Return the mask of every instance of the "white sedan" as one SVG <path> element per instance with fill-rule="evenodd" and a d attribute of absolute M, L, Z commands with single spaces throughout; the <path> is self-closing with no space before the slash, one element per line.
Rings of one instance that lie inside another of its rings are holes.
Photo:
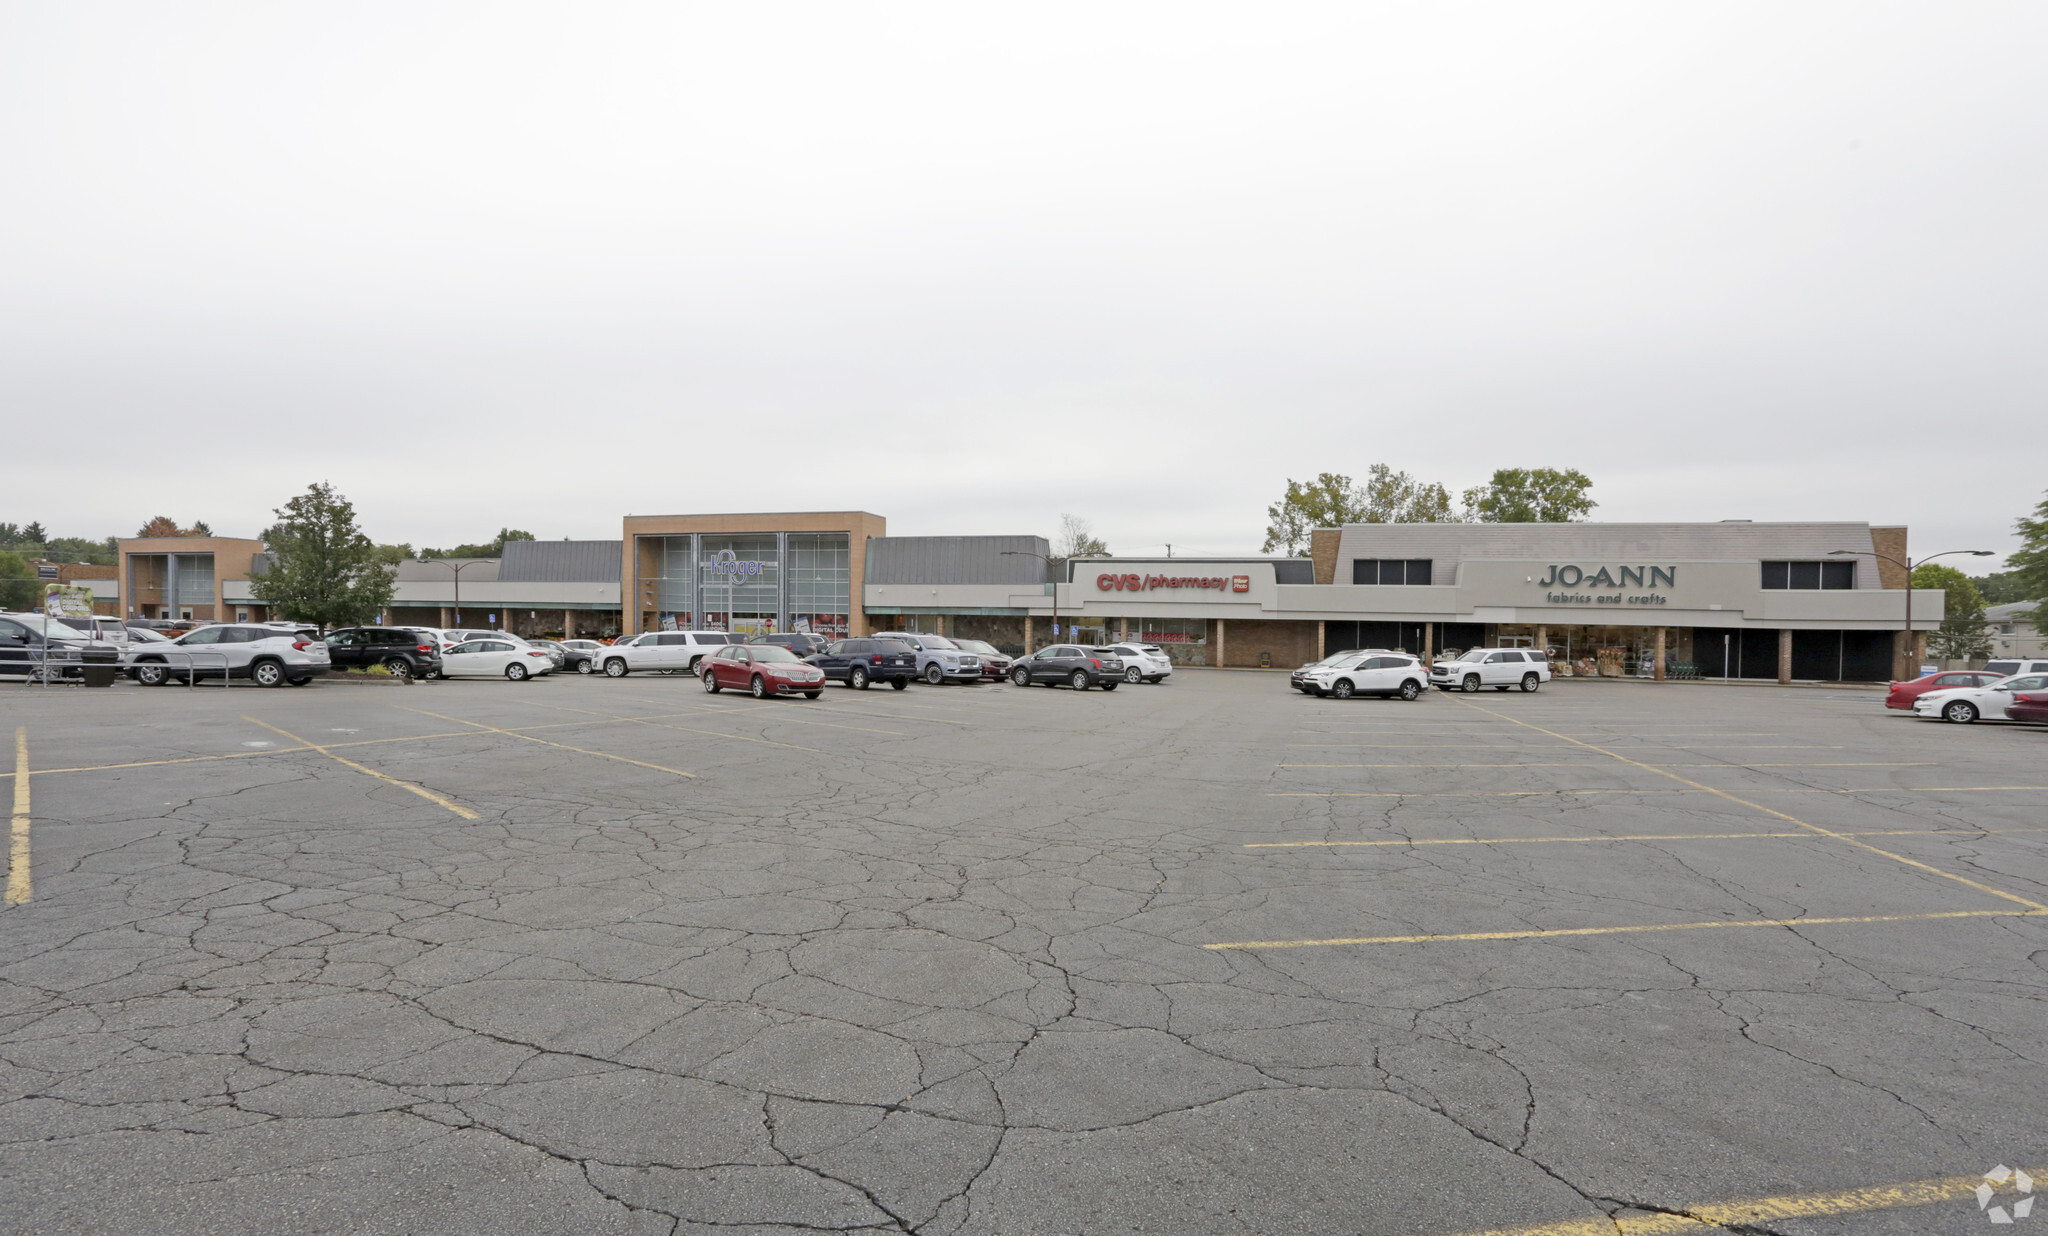
<path fill-rule="evenodd" d="M 2010 676 L 1978 687 L 1950 688 L 1925 692 L 1914 703 L 1914 715 L 1925 718 L 1937 718 L 1956 723 L 1971 723 L 1981 718 L 2003 720 L 2016 692 L 2048 689 L 2048 673 Z"/>
<path fill-rule="evenodd" d="M 444 678 L 501 676 L 513 681 L 521 681 L 530 677 L 550 673 L 554 668 L 552 661 L 544 650 L 507 639 L 470 639 L 443 652 L 440 673 Z"/>

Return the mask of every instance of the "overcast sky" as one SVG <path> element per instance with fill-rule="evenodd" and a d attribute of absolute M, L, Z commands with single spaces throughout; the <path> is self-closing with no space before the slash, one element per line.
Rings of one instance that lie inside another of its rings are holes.
<path fill-rule="evenodd" d="M 445 545 L 513 525 L 547 537 L 618 537 L 622 514 L 863 508 L 901 534 L 1055 532 L 1061 511 L 1088 516 L 1116 552 L 1254 552 L 1285 479 L 1386 463 L 1461 490 L 1506 465 L 1581 468 L 1606 519 L 1845 519 L 1911 523 L 1914 549 L 2012 548 L 2011 521 L 2042 499 L 2048 324 L 2048 7 L 2038 3 L 1773 4 L 885 5 L 12 4 L 0 9 L 0 520 L 40 520 L 60 535 L 128 535 L 155 513 L 250 536 L 310 481 L 333 481 L 378 540 Z"/>

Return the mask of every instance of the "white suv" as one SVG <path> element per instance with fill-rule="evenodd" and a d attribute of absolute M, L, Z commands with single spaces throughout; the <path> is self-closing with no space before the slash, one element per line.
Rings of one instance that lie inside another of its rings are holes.
<path fill-rule="evenodd" d="M 1137 643 L 1100 646 L 1105 650 L 1120 657 L 1124 664 L 1124 682 L 1135 684 L 1141 681 L 1156 684 L 1172 675 L 1172 664 L 1169 655 L 1157 645 Z"/>
<path fill-rule="evenodd" d="M 936 686 L 948 681 L 979 683 L 982 676 L 979 656 L 965 651 L 944 636 L 901 632 L 876 632 L 871 638 L 895 640 L 908 644 L 917 651 L 920 673 L 926 683 Z"/>
<path fill-rule="evenodd" d="M 279 624 L 220 624 L 200 627 L 174 640 L 133 645 L 122 657 L 123 666 L 134 680 L 144 685 L 164 685 L 176 679 L 248 678 L 261 687 L 303 686 L 330 670 L 328 647 L 316 629 Z"/>
<path fill-rule="evenodd" d="M 1537 649 L 1483 648 L 1465 650 L 1455 658 L 1435 662 L 1430 671 L 1430 683 L 1446 691 L 1461 689 L 1467 692 L 1475 692 L 1488 685 L 1501 692 L 1519 686 L 1524 692 L 1533 692 L 1553 677 L 1545 654 Z"/>
<path fill-rule="evenodd" d="M 646 633 L 609 645 L 596 654 L 596 663 L 606 676 L 617 678 L 633 671 L 682 672 L 697 674 L 701 660 L 728 644 L 745 642 L 743 637 L 708 631 L 665 631 Z"/>
<path fill-rule="evenodd" d="M 1308 694 L 1346 699 L 1365 694 L 1392 696 L 1411 701 L 1421 696 L 1428 683 L 1425 670 L 1418 659 L 1403 652 L 1383 650 L 1369 650 L 1339 654 L 1303 668 L 1294 674 L 1292 685 Z"/>

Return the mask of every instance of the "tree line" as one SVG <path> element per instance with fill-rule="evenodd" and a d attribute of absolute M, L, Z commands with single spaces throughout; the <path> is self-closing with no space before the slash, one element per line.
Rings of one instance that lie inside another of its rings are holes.
<path fill-rule="evenodd" d="M 1488 483 L 1465 490 L 1455 508 L 1449 491 L 1441 482 L 1424 482 L 1385 464 L 1372 464 L 1362 484 L 1345 475 L 1325 472 L 1305 483 L 1289 478 L 1282 498 L 1268 508 L 1269 523 L 1261 552 L 1306 557 L 1314 529 L 1365 523 L 1524 522 L 1571 522 L 1583 520 L 1598 504 L 1588 493 L 1594 482 L 1576 469 L 1497 469 Z"/>

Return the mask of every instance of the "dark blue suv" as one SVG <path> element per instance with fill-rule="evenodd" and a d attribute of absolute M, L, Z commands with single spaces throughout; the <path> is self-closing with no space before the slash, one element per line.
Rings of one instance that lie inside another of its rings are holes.
<path fill-rule="evenodd" d="M 917 672 L 917 651 L 908 645 L 894 640 L 867 638 L 852 638 L 831 643 L 822 651 L 805 658 L 806 662 L 821 670 L 828 680 L 841 681 L 856 689 L 866 689 L 872 681 L 887 681 L 893 689 L 904 690 Z"/>

